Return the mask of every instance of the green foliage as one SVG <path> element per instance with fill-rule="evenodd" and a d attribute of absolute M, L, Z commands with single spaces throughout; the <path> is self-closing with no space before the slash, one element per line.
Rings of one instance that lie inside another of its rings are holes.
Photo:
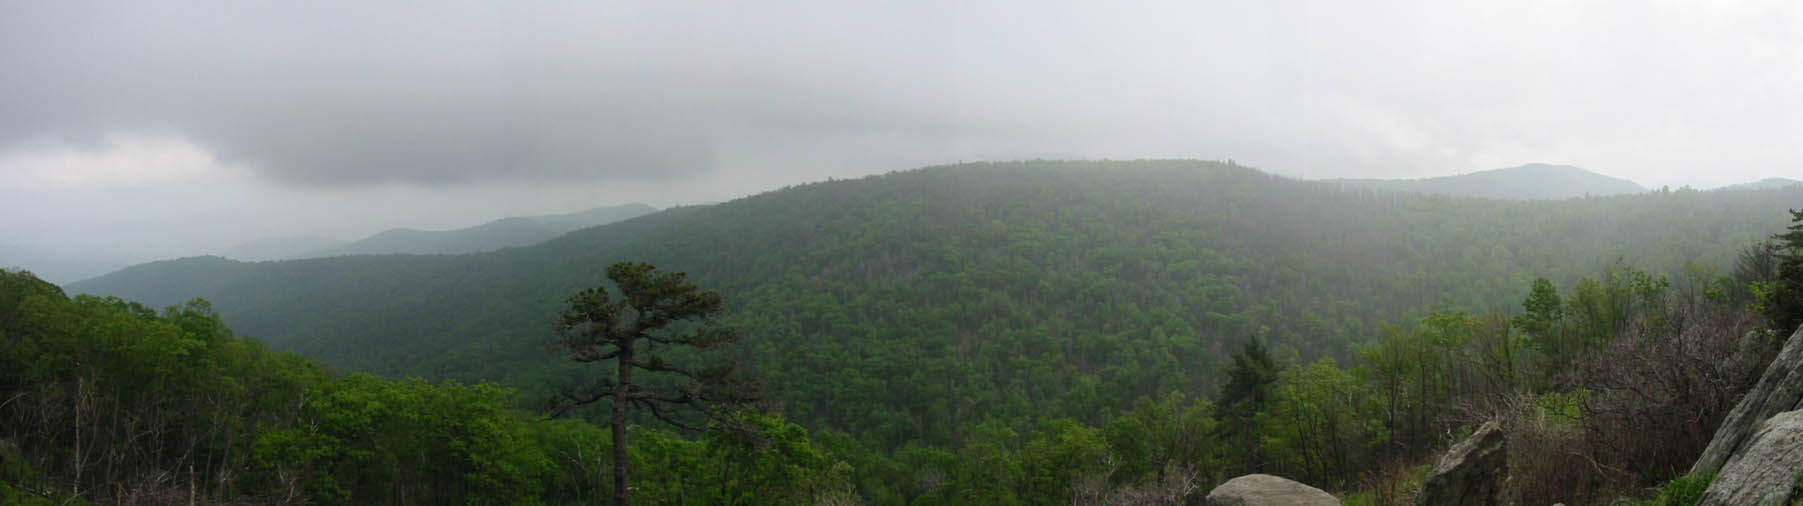
<path fill-rule="evenodd" d="M 591 504 L 612 493 L 604 480 L 612 448 L 604 431 L 579 420 L 545 420 L 516 410 L 513 391 L 492 384 L 430 383 L 417 378 L 386 380 L 367 374 L 335 375 L 296 355 L 270 352 L 256 342 L 235 337 L 206 302 L 197 300 L 159 312 L 114 298 L 64 297 L 61 291 L 24 273 L 0 271 L 0 504 L 114 503 L 199 494 L 209 503 L 302 501 L 323 504 Z M 703 443 L 643 429 L 631 459 L 655 479 L 634 484 L 653 503 L 708 497 L 713 504 L 768 504 L 804 502 L 816 491 L 843 490 L 851 470 L 812 446 L 806 431 L 774 415 L 747 415 L 743 420 L 763 438 L 744 445 L 717 433 Z"/>
<path fill-rule="evenodd" d="M 1584 390 L 1578 390 L 1569 393 L 1553 391 L 1540 393 L 1534 397 L 1532 404 L 1535 413 L 1554 425 L 1572 428 L 1577 428 L 1582 426 L 1584 420 L 1583 409 L 1588 401 L 1589 392 Z"/>
<path fill-rule="evenodd" d="M 730 505 L 781 505 L 806 503 L 817 493 L 845 488 L 842 477 L 837 475 L 828 456 L 814 447 L 805 429 L 774 414 L 738 413 L 727 423 L 716 423 L 708 433 L 704 449 L 715 463 L 713 471 L 718 481 L 716 494 L 703 502 L 707 504 Z"/>
<path fill-rule="evenodd" d="M 519 435 L 524 421 L 506 407 L 507 393 L 489 385 L 467 386 L 454 383 L 431 385 L 418 380 L 386 381 L 364 374 L 353 374 L 308 392 L 312 400 L 300 414 L 312 422 L 299 428 L 259 433 L 252 454 L 258 470 L 266 476 L 298 475 L 310 485 L 308 493 L 319 502 L 369 502 L 371 497 L 412 497 L 425 504 L 460 500 L 504 504 L 520 497 L 536 497 L 543 493 L 538 478 L 551 472 L 543 448 L 526 446 Z"/>
<path fill-rule="evenodd" d="M 1173 392 L 1160 399 L 1141 398 L 1127 411 L 1106 426 L 1105 435 L 1116 464 L 1116 476 L 1128 479 L 1154 474 L 1174 465 L 1189 465 L 1205 476 L 1218 477 L 1225 474 L 1225 450 L 1216 440 L 1220 426 L 1212 404 L 1205 400 L 1192 400 L 1179 392 Z"/>
<path fill-rule="evenodd" d="M 1792 210 L 1792 223 L 1785 232 L 1775 236 L 1778 265 L 1775 278 L 1755 288 L 1760 307 L 1774 329 L 1781 333 L 1788 333 L 1803 325 L 1803 210 Z"/>
<path fill-rule="evenodd" d="M 1056 504 L 1064 501 L 1073 483 L 1085 477 L 1102 475 L 1110 471 L 1107 467 L 1110 456 L 1109 447 L 1102 430 L 1091 427 L 1070 419 L 1058 419 L 1042 422 L 1039 428 L 1032 432 L 1021 450 L 1022 473 L 1025 478 L 1021 500 L 1027 504 Z"/>
<path fill-rule="evenodd" d="M 721 311 L 723 300 L 717 291 L 703 290 L 686 280 L 683 273 L 665 273 L 646 263 L 620 262 L 609 267 L 608 276 L 619 293 L 619 300 L 613 300 L 606 285 L 585 289 L 567 298 L 568 305 L 555 327 L 559 337 L 553 346 L 576 363 L 595 363 L 604 372 L 584 386 L 559 390 L 558 403 L 581 405 L 608 398 L 614 406 L 612 424 L 623 424 L 628 407 L 644 407 L 666 422 L 682 425 L 658 405 L 685 406 L 710 415 L 723 404 L 728 408 L 757 400 L 756 385 L 732 374 L 736 364 L 728 362 L 699 367 L 685 365 L 669 358 L 738 341 L 737 330 L 716 324 L 715 316 Z M 658 380 L 646 376 L 673 377 L 677 385 L 665 391 L 647 387 Z"/>
<path fill-rule="evenodd" d="M 1295 475 L 1308 482 L 1335 487 L 1344 486 L 1359 464 L 1359 455 L 1367 452 L 1367 444 L 1381 435 L 1380 427 L 1370 415 L 1379 412 L 1374 398 L 1365 391 L 1352 372 L 1340 368 L 1332 358 L 1326 358 L 1307 366 L 1285 369 L 1274 393 L 1270 418 L 1265 428 L 1265 451 L 1272 455 L 1279 469 L 1295 469 Z"/>
<path fill-rule="evenodd" d="M 55 488 L 57 487 L 30 467 L 23 454 L 7 440 L 0 440 L 0 504 L 23 506 L 47 506 L 80 505 L 88 503 Z"/>
<path fill-rule="evenodd" d="M 1260 446 L 1258 429 L 1270 401 L 1272 386 L 1279 378 L 1279 369 L 1262 343 L 1254 339 L 1245 342 L 1240 351 L 1233 353 L 1228 371 L 1228 381 L 1222 388 L 1216 404 L 1224 439 L 1246 458 L 1241 459 L 1251 468 L 1263 467 L 1264 454 Z"/>
<path fill-rule="evenodd" d="M 1513 324 L 1527 334 L 1524 341 L 1527 346 L 1548 356 L 1564 356 L 1565 339 L 1561 331 L 1563 327 L 1564 304 L 1552 282 L 1544 277 L 1535 279 L 1527 299 L 1522 302 L 1523 313 L 1512 318 Z"/>
<path fill-rule="evenodd" d="M 1637 265 L 1671 269 L 1687 261 L 1726 264 L 1739 246 L 1783 228 L 1775 212 L 1803 200 L 1803 189 L 1673 192 L 1556 201 L 1512 202 L 1373 192 L 1287 179 L 1224 163 L 1154 160 L 966 164 L 798 186 L 713 206 L 678 208 L 569 235 L 537 246 L 464 256 L 374 256 L 249 264 L 195 258 L 142 266 L 74 288 L 164 304 L 205 296 L 236 329 L 342 367 L 392 377 L 497 381 L 534 400 L 594 377 L 579 364 L 547 364 L 542 346 L 546 315 L 558 313 L 567 295 L 604 282 L 606 265 L 629 258 L 676 270 L 725 295 L 723 322 L 757 338 L 730 353 L 783 397 L 788 416 L 806 427 L 836 429 L 886 452 L 914 443 L 957 447 L 975 424 L 995 418 L 1024 433 L 1042 418 L 1070 418 L 1099 426 L 1141 397 L 1218 392 L 1235 340 L 1256 334 L 1279 360 L 1352 359 L 1350 350 L 1381 335 L 1381 323 L 1414 321 L 1436 306 L 1494 310 L 1520 303 L 1535 275 L 1566 288 L 1601 262 L 1628 254 Z"/>
<path fill-rule="evenodd" d="M 1249 469 L 1276 472 L 1331 488 L 1372 487 L 1373 492 L 1348 498 L 1393 501 L 1406 477 L 1383 470 L 1433 454 L 1444 443 L 1430 435 L 1462 433 L 1460 422 L 1449 414 L 1518 384 L 1484 379 L 1497 362 L 1523 360 L 1507 319 L 1436 310 L 1409 324 L 1389 327 L 1347 367 L 1330 358 L 1284 368 L 1257 340 L 1233 353 L 1219 405 L 1174 391 L 1160 397 L 1140 396 L 1125 409 L 1094 421 L 1044 417 L 1023 428 L 997 418 L 964 427 L 958 446 L 908 444 L 891 451 L 834 430 L 811 431 L 774 413 L 738 413 L 693 441 L 646 425 L 635 425 L 628 460 L 640 472 L 632 497 L 649 504 L 794 504 L 830 497 L 863 499 L 870 504 L 1047 504 L 1079 497 L 1148 497 L 1157 486 L 1165 496 L 1194 499 L 1197 490 Z M 206 303 L 197 301 L 160 312 L 116 299 L 64 298 L 53 288 L 5 277 L 6 333 L 9 389 L 32 385 L 87 389 L 104 399 L 167 406 L 161 415 L 192 425 L 185 413 L 216 413 L 194 449 L 142 456 L 144 474 L 183 468 L 181 454 L 213 455 L 210 445 L 238 448 L 231 463 L 193 471 L 197 482 L 225 484 L 205 492 L 218 499 L 297 497 L 320 503 L 593 503 L 611 495 L 608 436 L 593 425 L 573 420 L 540 421 L 511 410 L 512 392 L 492 385 L 381 379 L 367 374 L 332 375 L 297 357 L 270 353 L 227 330 Z M 1660 278 L 1628 267 L 1612 266 L 1585 285 L 1587 305 L 1564 321 L 1618 309 L 1621 328 L 1646 329 L 1685 315 L 1673 303 L 1723 304 L 1722 298 L 1682 297 Z M 1580 389 L 1536 391 L 1532 407 L 1554 422 L 1595 433 L 1597 397 Z M 58 460 L 72 439 L 33 440 L 26 453 L 61 480 L 71 479 L 70 462 Z M 14 427 L 32 427 L 34 409 L 14 410 L 4 411 Z M 1597 348 L 1606 350 L 1629 334 L 1611 330 Z M 113 423 L 103 415 L 75 426 Z M 126 479 L 116 474 L 84 480 Z"/>
<path fill-rule="evenodd" d="M 1715 476 L 1714 472 L 1688 474 L 1678 477 L 1657 488 L 1653 497 L 1639 501 L 1623 501 L 1630 506 L 1693 506 L 1699 503 L 1702 497 Z"/>
<path fill-rule="evenodd" d="M 253 264 L 194 258 L 148 265 L 79 288 L 173 304 L 198 294 L 214 299 L 225 322 L 337 365 L 390 377 L 494 381 L 524 392 L 495 402 L 544 398 L 552 387 L 594 381 L 593 366 L 545 360 L 543 330 L 571 294 L 603 283 L 610 263 L 630 257 L 681 270 L 723 294 L 719 322 L 758 337 L 727 353 L 779 391 L 784 420 L 747 420 L 787 434 L 790 444 L 683 438 L 642 409 L 630 418 L 635 497 L 655 503 L 818 498 L 852 488 L 870 504 L 1036 504 L 1079 486 L 1120 491 L 1193 479 L 1201 490 L 1237 472 L 1274 470 L 1332 487 L 1372 486 L 1441 449 L 1476 416 L 1519 413 L 1525 394 L 1574 395 L 1609 366 L 1691 353 L 1630 346 L 1689 340 L 1679 322 L 1710 322 L 1710 332 L 1733 336 L 1732 318 L 1674 304 L 1692 286 L 1706 308 L 1752 291 L 1733 276 L 1722 287 L 1661 275 L 1677 266 L 1726 261 L 1744 244 L 1782 228 L 1773 211 L 1803 200 L 1803 189 L 1687 192 L 1521 203 L 1366 192 L 1280 178 L 1223 163 L 1142 161 L 973 164 L 800 186 L 714 206 L 677 209 L 577 233 L 534 247 L 467 256 L 365 257 Z M 593 502 L 615 491 L 597 480 L 616 470 L 601 456 L 616 449 L 593 426 L 522 422 L 507 431 L 520 454 L 372 433 L 367 427 L 441 431 L 408 413 L 438 410 L 430 381 L 377 387 L 297 361 L 282 374 L 259 376 L 274 355 L 260 349 L 227 361 L 193 360 L 245 342 L 114 299 L 83 299 L 85 313 L 8 294 L 23 311 L 72 311 L 36 334 L 73 340 L 27 339 L 0 364 L 75 400 L 97 381 L 120 400 L 200 398 L 234 407 L 198 449 L 231 447 L 231 462 L 194 472 L 205 482 L 225 469 L 238 481 L 218 494 L 277 494 L 293 479 L 316 501 L 373 496 L 384 480 L 412 480 L 396 467 L 420 450 L 442 457 L 456 485 L 430 499 L 484 498 L 483 491 L 518 486 L 552 503 Z M 1634 389 L 1599 385 L 1579 400 L 1578 437 L 1619 432 L 1604 409 L 1695 428 L 1701 419 L 1633 409 L 1686 404 L 1630 403 Z M 1636 477 L 1655 476 L 1684 456 L 1653 449 L 1651 454 L 1583 455 Z M 1645 393 L 1700 392 L 1721 400 L 1728 376 L 1685 383 L 1668 367 L 1622 381 L 1673 381 Z M 196 401 L 149 405 L 158 414 L 219 412 Z M 1431 308 L 1498 310 L 1524 302 L 1532 319 Z M 83 350 L 88 343 L 139 353 L 155 362 Z M 73 464 L 44 456 L 44 473 L 68 478 Z M 145 462 L 170 462 L 187 449 L 145 451 Z M 1262 350 L 1235 349 L 1230 340 L 1256 335 Z M 1588 440 L 1560 451 L 1632 446 Z M 67 449 L 72 435 L 63 431 L 42 447 Z M 500 421 L 486 407 L 453 415 Z M 780 479 L 806 487 L 754 492 Z M 270 453 L 256 468 L 243 463 L 254 450 Z M 699 357 L 669 350 L 671 365 Z M 412 483 L 387 484 L 422 500 Z M 681 380 L 647 385 L 669 393 Z M 107 399 L 78 406 L 91 416 Z M 577 409 L 589 421 L 603 411 Z"/>
<path fill-rule="evenodd" d="M 649 263 L 621 262 L 608 267 L 608 276 L 620 297 L 616 302 L 605 285 L 586 289 L 567 298 L 568 304 L 555 328 L 560 338 L 553 345 L 575 362 L 599 364 L 602 374 L 586 386 L 561 390 L 552 404 L 558 414 L 571 405 L 582 405 L 605 399 L 609 401 L 615 505 L 624 506 L 631 500 L 628 416 L 630 408 L 644 410 L 662 422 L 698 431 L 701 427 L 678 420 L 679 414 L 666 412 L 662 406 L 686 407 L 716 422 L 734 422 L 720 411 L 748 404 L 760 397 L 755 384 L 733 376 L 732 362 L 702 367 L 686 366 L 666 358 L 672 353 L 682 354 L 738 341 L 736 330 L 718 325 L 712 318 L 721 311 L 722 300 L 718 292 L 703 290 L 685 280 L 685 273 L 662 273 Z M 790 427 L 743 415 L 737 428 L 747 437 L 766 438 L 783 434 L 758 434 L 761 428 L 784 431 Z M 729 504 L 770 497 L 766 490 L 754 490 L 743 497 L 715 498 Z M 655 388 L 658 379 L 646 376 L 661 376 L 675 380 L 674 388 Z M 741 452 L 731 452 L 735 463 L 747 460 Z"/>
<path fill-rule="evenodd" d="M 1267 404 L 1270 393 L 1270 385 L 1278 380 L 1279 370 L 1264 346 L 1257 339 L 1245 341 L 1240 351 L 1231 356 L 1232 362 L 1228 371 L 1228 382 L 1223 386 L 1218 402 L 1225 412 L 1243 416 L 1263 410 Z"/>

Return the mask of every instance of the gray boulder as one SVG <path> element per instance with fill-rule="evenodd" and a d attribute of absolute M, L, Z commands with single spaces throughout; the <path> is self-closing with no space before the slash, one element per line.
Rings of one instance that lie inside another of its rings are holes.
<path fill-rule="evenodd" d="M 1732 457 L 1721 469 L 1704 494 L 1699 504 L 1705 506 L 1787 504 L 1792 498 L 1792 491 L 1803 468 L 1803 409 L 1779 414 L 1766 421 L 1750 440 L 1743 450 Z"/>
<path fill-rule="evenodd" d="M 1757 383 L 1730 412 L 1720 425 L 1711 441 L 1691 469 L 1693 473 L 1709 472 L 1718 469 L 1743 448 L 1765 421 L 1778 414 L 1803 408 L 1803 328 L 1799 328 L 1789 337 L 1778 356 L 1774 358 Z"/>
<path fill-rule="evenodd" d="M 1507 474 L 1507 436 L 1497 421 L 1491 421 L 1484 424 L 1468 438 L 1449 449 L 1427 475 L 1416 501 L 1418 506 L 1486 506 L 1502 504 L 1502 481 Z"/>
<path fill-rule="evenodd" d="M 1232 479 L 1213 489 L 1206 498 L 1207 506 L 1339 506 L 1340 502 L 1333 496 L 1319 489 L 1284 478 L 1262 474 L 1251 474 Z"/>

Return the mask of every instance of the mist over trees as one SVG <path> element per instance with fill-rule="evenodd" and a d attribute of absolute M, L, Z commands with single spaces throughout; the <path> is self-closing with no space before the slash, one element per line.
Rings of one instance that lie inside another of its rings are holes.
<path fill-rule="evenodd" d="M 643 504 L 1177 504 L 1239 473 L 1276 472 L 1373 504 L 1407 501 L 1414 469 L 1480 420 L 1503 420 L 1521 435 L 1519 481 L 1521 502 L 1603 503 L 1674 478 L 1774 350 L 1766 310 L 1784 299 L 1788 247 L 1786 207 L 1803 203 L 1803 188 L 1703 192 L 1687 190 L 1559 201 L 1515 202 L 1366 191 L 1295 181 L 1220 162 L 1148 161 L 972 164 L 807 185 L 713 206 L 678 208 L 568 235 L 535 247 L 466 256 L 362 257 L 249 264 L 206 258 L 150 264 L 70 288 L 149 301 L 204 295 L 162 313 L 120 299 L 74 296 L 14 272 L 4 315 L 8 342 L 99 342 L 70 348 L 5 348 L 11 403 L 0 409 L 23 470 L 6 481 L 24 497 L 120 500 L 135 489 L 175 497 L 185 490 L 222 500 L 428 504 L 444 502 L 599 503 L 625 490 L 606 477 L 631 466 L 630 500 Z M 635 364 L 688 371 L 625 391 L 698 400 L 710 375 L 688 365 L 727 359 L 764 386 L 766 412 L 669 420 L 648 408 L 615 415 L 624 381 L 597 384 L 597 365 L 626 365 L 609 335 L 658 305 L 662 293 L 720 326 L 677 324 L 656 338 L 721 342 L 727 327 L 748 338 L 720 351 L 669 346 Z M 130 353 L 153 342 L 103 337 L 109 320 L 142 321 L 144 330 L 198 320 L 195 333 L 170 331 L 164 355 Z M 199 384 L 135 393 L 164 359 L 222 371 Z M 593 399 L 554 421 L 537 414 L 543 399 Z M 174 437 L 152 449 L 112 425 L 161 429 Z M 111 351 L 116 366 L 71 368 L 88 348 Z M 235 336 L 242 333 L 319 358 L 345 374 Z M 265 401 L 213 393 L 244 382 L 281 399 Z M 215 421 L 175 423 L 204 402 L 227 407 Z M 97 407 L 151 402 L 172 407 L 113 414 Z M 204 365 L 229 360 L 288 361 L 284 367 Z M 563 320 L 563 356 L 544 349 Z M 597 422 L 621 428 L 624 449 Z M 103 490 L 120 478 L 143 485 Z M 106 403 L 65 402 L 99 394 Z"/>
<path fill-rule="evenodd" d="M 667 2 L 126 2 L 0 1 L 0 506 L 580 506 L 1265 506 L 1255 496 L 1326 506 L 1580 506 L 1803 505 L 1803 180 L 1803 6 L 1795 2 L 1027 2 Z"/>
<path fill-rule="evenodd" d="M 1785 206 L 1803 202 L 1799 190 L 1681 191 L 1545 202 L 1513 202 L 1373 192 L 1291 180 L 1224 163 L 1184 161 L 1038 162 L 936 167 L 862 179 L 806 185 L 713 206 L 680 208 L 570 235 L 535 247 L 463 257 L 370 257 L 259 264 L 193 259 L 146 265 L 70 288 L 168 305 L 197 295 L 211 300 L 237 329 L 342 367 L 385 375 L 496 381 L 542 397 L 550 386 L 587 380 L 580 367 L 544 363 L 539 332 L 567 295 L 605 282 L 605 266 L 624 259 L 650 262 L 719 291 L 726 301 L 722 322 L 759 338 L 731 351 L 734 358 L 785 397 L 789 415 L 814 426 L 858 429 L 870 445 L 954 444 L 970 422 L 998 417 L 1020 430 L 1045 413 L 1098 422 L 1144 394 L 1216 392 L 1235 345 L 1259 338 L 1277 359 L 1294 363 L 1329 357 L 1345 360 L 1389 324 L 1421 318 L 1437 307 L 1484 312 L 1516 307 L 1538 276 L 1563 287 L 1621 257 L 1645 268 L 1672 272 L 1688 261 L 1728 266 L 1742 246 L 1782 230 Z"/>

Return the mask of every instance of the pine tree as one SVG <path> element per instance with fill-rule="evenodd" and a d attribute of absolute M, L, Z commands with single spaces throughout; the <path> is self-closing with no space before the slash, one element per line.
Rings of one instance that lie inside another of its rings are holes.
<path fill-rule="evenodd" d="M 1274 384 L 1278 379 L 1280 371 L 1264 345 L 1257 339 L 1250 339 L 1232 357 L 1232 364 L 1228 370 L 1229 380 L 1223 387 L 1216 405 L 1217 416 L 1222 422 L 1221 428 L 1225 433 L 1225 439 L 1237 447 L 1247 462 L 1258 464 L 1263 462 L 1263 456 L 1259 449 L 1257 416 L 1266 410 Z"/>
<path fill-rule="evenodd" d="M 733 376 L 734 364 L 729 362 L 698 369 L 680 366 L 666 360 L 660 353 L 681 347 L 708 349 L 738 341 L 739 336 L 735 329 L 718 326 L 711 319 L 723 309 L 720 294 L 685 281 L 684 273 L 661 273 L 649 263 L 625 262 L 612 264 L 606 272 L 621 296 L 616 301 L 605 286 L 586 289 L 568 298 L 569 305 L 556 327 L 560 339 L 552 343 L 575 361 L 611 366 L 614 371 L 583 387 L 562 389 L 553 402 L 558 414 L 573 406 L 610 399 L 615 505 L 629 505 L 628 435 L 626 423 L 629 408 L 642 408 L 657 418 L 683 429 L 700 430 L 705 427 L 682 419 L 679 413 L 666 411 L 665 407 L 686 407 L 712 421 L 729 422 L 728 413 L 720 407 L 746 404 L 760 398 L 755 385 Z M 635 372 L 678 377 L 674 391 L 652 391 L 644 376 L 635 377 Z"/>
<path fill-rule="evenodd" d="M 1776 277 L 1760 293 L 1761 308 L 1775 329 L 1782 333 L 1789 333 L 1803 326 L 1803 210 L 1791 210 L 1793 221 L 1787 232 L 1776 235 L 1778 264 Z"/>

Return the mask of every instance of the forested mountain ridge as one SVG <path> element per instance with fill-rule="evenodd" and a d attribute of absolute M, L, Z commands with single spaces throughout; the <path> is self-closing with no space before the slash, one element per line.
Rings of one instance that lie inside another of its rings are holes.
<path fill-rule="evenodd" d="M 511 391 L 488 384 L 379 379 L 367 374 L 329 372 L 312 359 L 273 351 L 226 328 L 203 300 L 157 310 L 120 299 L 65 295 L 62 290 L 27 273 L 0 269 L 0 400 L 0 505 L 15 506 L 110 504 L 348 504 L 429 505 L 456 504 L 598 504 L 611 493 L 605 476 L 611 463 L 595 458 L 613 449 L 605 431 L 578 420 L 556 419 L 508 407 L 517 401 Z M 636 429 L 626 459 L 647 475 L 632 484 L 634 499 L 666 505 L 674 498 L 701 504 L 744 504 L 742 497 L 757 497 L 760 505 L 796 504 L 818 490 L 850 488 L 828 466 L 845 466 L 811 447 L 807 431 L 771 413 L 740 413 L 736 419 L 761 435 L 760 445 L 738 433 L 712 429 L 686 439 L 649 427 Z"/>
<path fill-rule="evenodd" d="M 259 261 L 292 259 L 304 253 L 342 247 L 349 243 L 348 241 L 312 236 L 293 236 L 286 237 L 262 239 L 245 242 L 217 252 L 219 256 L 241 261 Z"/>
<path fill-rule="evenodd" d="M 1803 181 L 1785 178 L 1773 177 L 1751 182 L 1725 186 L 1718 189 L 1764 189 L 1781 188 L 1795 186 L 1803 186 Z"/>
<path fill-rule="evenodd" d="M 764 375 L 793 418 L 810 426 L 838 428 L 877 445 L 957 442 L 977 422 L 995 419 L 1019 428 L 1042 418 L 1073 417 L 1095 423 L 1142 397 L 1181 391 L 1203 396 L 1216 390 L 1222 362 L 1234 345 L 1255 336 L 1269 341 L 1282 362 L 1344 354 L 1351 343 L 1369 341 L 1384 323 L 1414 320 L 1433 307 L 1498 309 L 1515 306 L 1535 275 L 1566 282 L 1619 258 L 1651 270 L 1675 270 L 1690 260 L 1726 266 L 1740 248 L 1783 228 L 1784 208 L 1803 206 L 1803 189 L 1661 192 L 1604 198 L 1519 202 L 1353 190 L 1328 183 L 1295 181 L 1228 164 L 1191 161 L 969 163 L 797 186 L 712 206 L 680 208 L 574 233 L 535 246 L 474 255 L 357 257 L 250 264 L 203 258 L 147 264 L 70 286 L 70 291 L 114 295 L 156 306 L 205 296 L 235 329 L 349 369 L 433 378 L 492 379 L 536 393 L 587 373 L 552 359 L 542 349 L 563 296 L 600 283 L 605 266 L 620 259 L 649 261 L 723 292 L 732 322 L 748 337 L 738 351 L 746 367 Z"/>
<path fill-rule="evenodd" d="M 390 229 L 350 243 L 337 246 L 306 251 L 289 257 L 295 259 L 352 255 L 395 254 L 458 254 L 489 251 L 535 244 L 578 229 L 602 225 L 651 213 L 658 210 L 641 202 L 624 205 L 598 208 L 563 214 L 503 218 L 466 228 L 436 231 L 405 228 Z"/>
<path fill-rule="evenodd" d="M 1448 176 L 1413 179 L 1336 179 L 1327 181 L 1351 187 L 1459 196 L 1522 200 L 1562 199 L 1591 195 L 1600 196 L 1646 192 L 1647 188 L 1631 181 L 1610 177 L 1568 165 L 1529 164 L 1520 166 Z"/>

